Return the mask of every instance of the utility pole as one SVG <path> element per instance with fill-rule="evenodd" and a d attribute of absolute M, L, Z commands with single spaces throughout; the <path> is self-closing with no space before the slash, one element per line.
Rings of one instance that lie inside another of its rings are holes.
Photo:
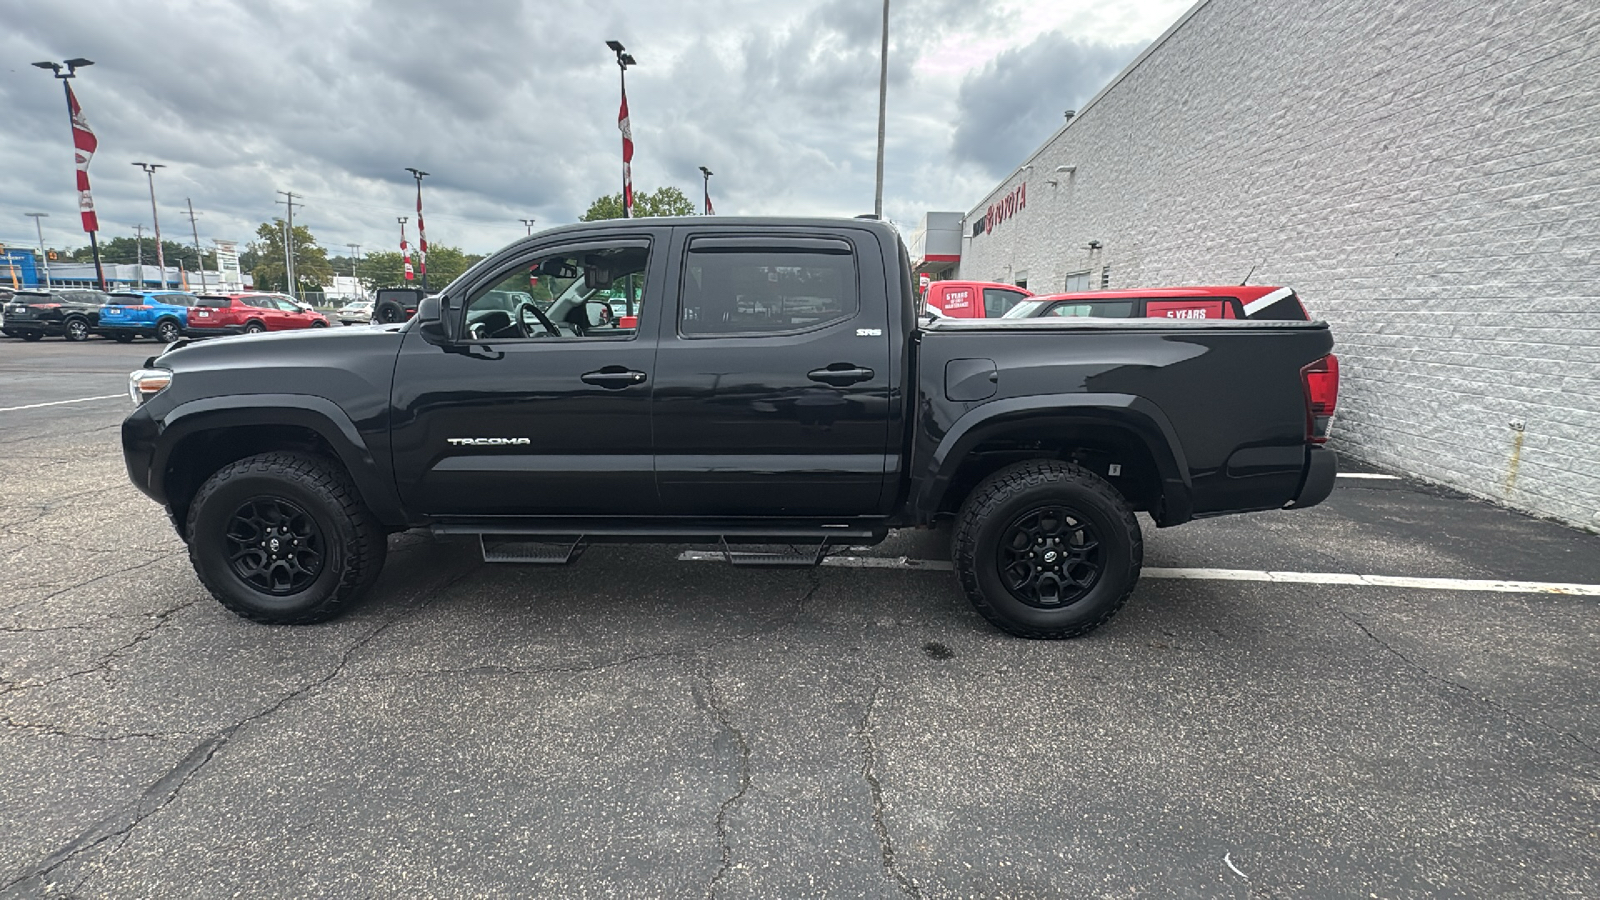
<path fill-rule="evenodd" d="M 536 219 L 532 218 L 519 219 L 526 227 L 528 236 L 531 236 L 533 224 L 535 223 Z"/>
<path fill-rule="evenodd" d="M 191 222 L 192 231 L 197 258 L 197 270 L 201 283 L 201 291 L 205 292 L 207 287 L 205 271 L 203 267 L 203 257 L 197 231 L 197 215 L 193 210 L 191 198 L 185 198 L 188 209 L 188 217 Z"/>
<path fill-rule="evenodd" d="M 880 61 L 880 94 L 879 101 L 874 216 L 881 220 L 883 215 L 883 180 L 885 145 L 886 97 L 887 75 L 887 58 L 889 35 L 889 0 L 883 0 L 883 19 Z"/>
<path fill-rule="evenodd" d="M 47 213 L 34 212 L 24 214 L 34 219 L 40 248 L 40 261 L 44 268 L 46 290 L 51 289 L 51 281 L 48 257 L 48 253 L 43 242 L 41 221 L 42 217 L 48 217 Z"/>
<path fill-rule="evenodd" d="M 291 191 L 277 191 L 277 193 L 284 195 L 287 199 L 274 202 L 286 205 L 288 211 L 286 225 L 284 233 L 284 241 L 286 264 L 286 275 L 291 296 L 298 299 L 299 295 L 294 265 L 293 246 L 293 213 L 296 206 L 305 206 L 294 202 L 297 196 Z"/>
<path fill-rule="evenodd" d="M 351 249 L 351 277 L 355 284 L 357 292 L 357 297 L 361 297 L 365 294 L 358 277 L 358 270 L 359 256 L 361 245 L 354 243 L 347 243 L 347 247 Z"/>
<path fill-rule="evenodd" d="M 142 290 L 145 285 L 145 280 L 142 262 L 142 223 L 135 224 L 136 234 L 136 247 L 139 288 Z"/>
<path fill-rule="evenodd" d="M 164 254 L 160 234 L 155 193 L 153 183 L 153 174 L 156 169 L 166 166 L 162 164 L 152 164 L 141 162 L 134 162 L 133 164 L 142 168 L 147 175 L 151 201 L 154 233 L 155 237 L 158 266 L 160 273 L 160 289 L 167 289 L 164 262 Z"/>

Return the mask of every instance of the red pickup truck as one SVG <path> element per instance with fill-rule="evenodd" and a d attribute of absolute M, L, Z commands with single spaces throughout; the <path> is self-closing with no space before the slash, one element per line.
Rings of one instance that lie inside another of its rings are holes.
<path fill-rule="evenodd" d="M 330 324 L 326 316 L 299 304 L 287 295 L 267 293 L 241 293 L 237 294 L 201 296 L 190 311 L 188 326 L 189 334 L 198 337 L 326 327 Z"/>
<path fill-rule="evenodd" d="M 975 281 L 935 281 L 928 286 L 925 296 L 926 306 L 949 318 L 999 318 L 1025 299 L 1035 296 L 1025 288 L 1010 284 Z"/>

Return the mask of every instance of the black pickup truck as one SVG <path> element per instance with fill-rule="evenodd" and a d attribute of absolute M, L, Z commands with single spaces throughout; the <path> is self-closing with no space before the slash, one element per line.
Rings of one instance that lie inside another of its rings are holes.
<path fill-rule="evenodd" d="M 834 546 L 875 543 L 893 529 L 953 522 L 953 557 L 961 584 L 979 612 L 1003 630 L 1029 638 L 1073 637 L 1103 624 L 1123 605 L 1139 576 L 1143 544 L 1135 510 L 1168 527 L 1199 517 L 1318 504 L 1333 489 L 1335 458 L 1324 446 L 1339 378 L 1327 324 L 1301 321 L 1027 319 L 919 321 L 907 253 L 892 227 L 873 220 L 717 218 L 615 220 L 554 229 L 520 241 L 473 266 L 403 325 L 178 342 L 129 379 L 136 408 L 121 428 L 127 467 L 135 486 L 168 508 L 204 586 L 231 611 L 261 622 L 309 623 L 333 616 L 372 586 L 385 557 L 386 534 L 415 527 L 478 539 L 488 562 L 571 562 L 590 541 L 718 543 L 732 563 L 815 564 Z M 812 547 L 808 553 L 733 552 L 750 544 Z"/>

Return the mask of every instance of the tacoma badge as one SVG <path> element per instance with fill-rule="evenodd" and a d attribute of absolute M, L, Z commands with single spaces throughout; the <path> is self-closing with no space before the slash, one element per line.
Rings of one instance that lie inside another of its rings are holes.
<path fill-rule="evenodd" d="M 463 438 L 453 437 L 447 439 L 448 443 L 459 446 L 463 445 L 480 446 L 519 446 L 530 445 L 531 439 L 524 437 L 516 437 L 512 438 L 498 437 Z"/>

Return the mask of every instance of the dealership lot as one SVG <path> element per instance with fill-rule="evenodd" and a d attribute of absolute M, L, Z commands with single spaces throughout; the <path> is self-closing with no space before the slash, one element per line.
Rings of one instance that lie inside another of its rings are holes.
<path fill-rule="evenodd" d="M 236 619 L 203 594 L 164 515 L 127 483 L 117 445 L 124 379 L 157 345 L 0 341 L 0 372 L 13 388 L 0 403 L 0 759 L 0 895 L 681 896 L 1593 896 L 1600 892 L 1600 706 L 1594 694 L 1600 539 L 1398 479 L 1347 478 L 1322 507 L 1146 530 L 1146 564 L 1166 576 L 1227 568 L 1229 577 L 1146 577 L 1122 615 L 1090 638 L 1058 643 L 1022 642 L 994 631 L 968 607 L 949 572 L 899 560 L 945 560 L 945 534 L 902 533 L 842 564 L 809 571 L 738 570 L 693 559 L 698 548 L 600 545 L 568 569 L 485 567 L 473 546 L 398 535 L 376 596 L 349 617 L 321 627 L 267 628 Z M 1461 581 L 1530 581 L 1574 587 L 1488 590 Z M 1347 584 L 1327 575 L 1407 576 L 1402 585 Z M 1286 583 L 1260 572 L 1316 573 Z"/>

